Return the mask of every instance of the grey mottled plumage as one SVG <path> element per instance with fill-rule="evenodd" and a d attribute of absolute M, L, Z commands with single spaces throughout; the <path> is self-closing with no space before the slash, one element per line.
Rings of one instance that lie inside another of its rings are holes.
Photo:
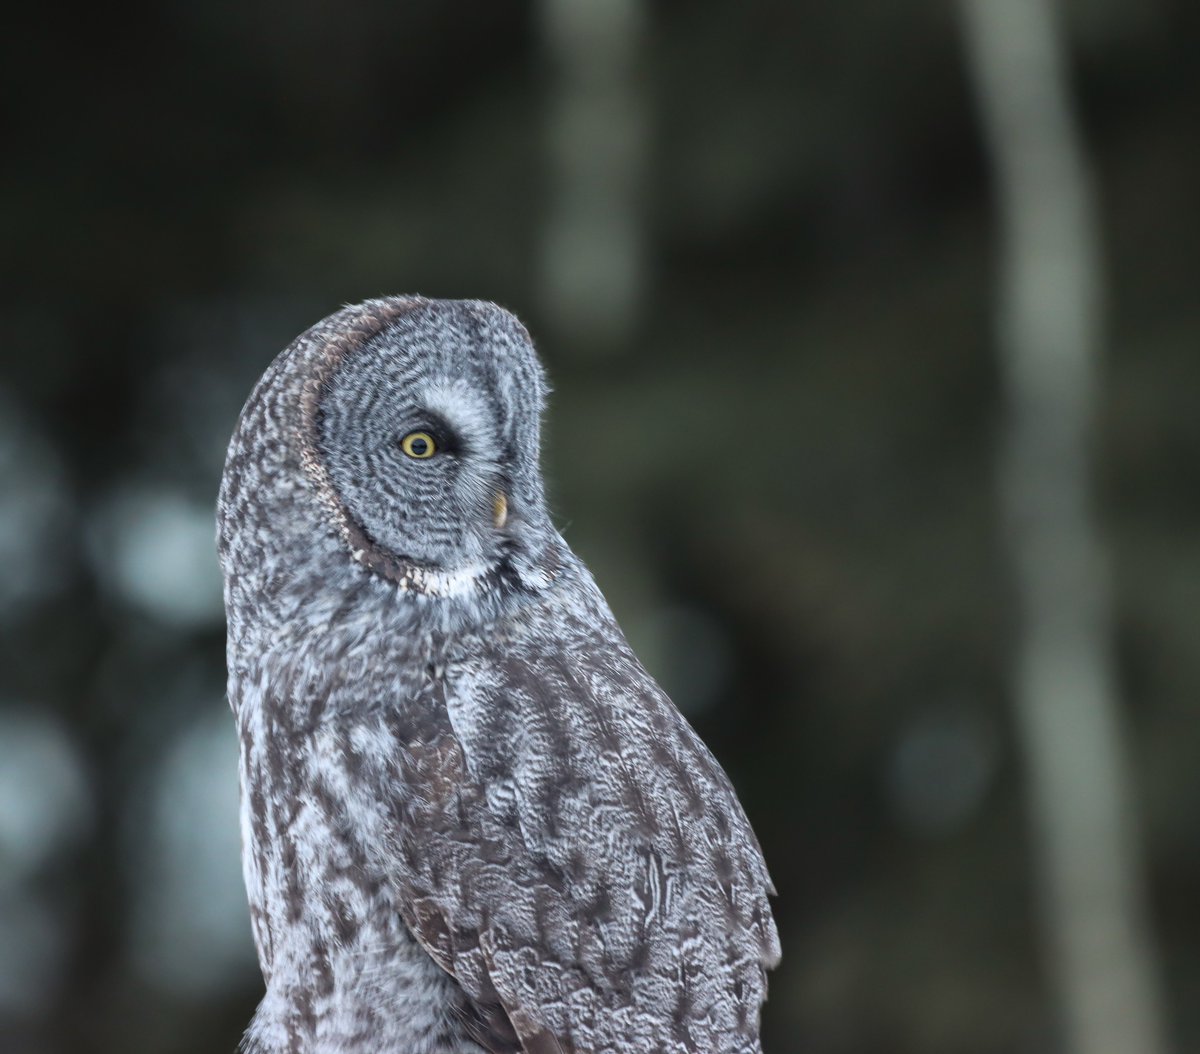
<path fill-rule="evenodd" d="M 766 971 L 779 958 L 778 940 L 766 897 L 772 888 L 755 838 L 723 771 L 631 652 L 595 583 L 548 520 L 538 462 L 538 430 L 546 386 L 527 334 L 515 317 L 489 303 L 380 299 L 344 309 L 307 331 L 275 360 L 251 395 L 230 445 L 219 505 L 219 544 L 226 585 L 230 698 L 240 731 L 245 875 L 266 992 L 245 1040 L 253 1054 L 456 1054 L 471 1051 L 597 1054 L 756 1052 Z M 400 441 L 416 430 L 438 447 L 434 456 L 411 457 Z"/>

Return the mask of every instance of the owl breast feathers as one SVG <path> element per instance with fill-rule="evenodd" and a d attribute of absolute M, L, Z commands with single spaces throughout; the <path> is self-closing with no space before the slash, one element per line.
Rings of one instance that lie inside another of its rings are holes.
<path fill-rule="evenodd" d="M 753 832 L 722 769 L 631 652 L 595 582 L 549 521 L 538 460 L 538 433 L 546 384 L 527 334 L 514 317 L 491 304 L 406 298 L 373 301 L 345 309 L 309 330 L 276 359 L 250 397 L 230 446 L 219 506 L 219 543 L 226 584 L 230 697 L 240 732 L 244 869 L 266 993 L 246 1038 L 246 1050 L 266 1054 L 517 1052 L 597 1054 L 757 1052 L 767 970 L 779 960 L 779 945 L 767 898 L 773 890 Z"/>

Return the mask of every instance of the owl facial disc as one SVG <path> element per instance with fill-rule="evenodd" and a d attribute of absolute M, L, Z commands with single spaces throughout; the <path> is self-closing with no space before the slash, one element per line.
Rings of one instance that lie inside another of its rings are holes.
<path fill-rule="evenodd" d="M 333 345 L 306 392 L 309 445 L 306 465 L 355 561 L 386 577 L 407 583 L 510 569 L 518 580 L 541 564 L 556 535 L 546 510 L 538 461 L 538 425 L 546 388 L 540 366 L 525 330 L 513 316 L 494 305 L 468 301 L 434 302 L 415 300 L 390 310 L 375 333 L 362 333 L 354 343 Z M 520 517 L 510 515 L 514 501 Z"/>

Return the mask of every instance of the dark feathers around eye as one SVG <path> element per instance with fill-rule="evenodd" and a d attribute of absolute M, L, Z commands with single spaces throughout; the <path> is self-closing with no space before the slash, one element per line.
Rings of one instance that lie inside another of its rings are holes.
<path fill-rule="evenodd" d="M 395 437 L 395 441 L 398 446 L 405 437 L 413 432 L 425 432 L 431 436 L 437 448 L 437 454 L 447 454 L 461 457 L 466 451 L 466 446 L 457 432 L 441 415 L 429 411 L 421 410 L 413 420 L 410 427 L 406 427 L 404 431 Z"/>

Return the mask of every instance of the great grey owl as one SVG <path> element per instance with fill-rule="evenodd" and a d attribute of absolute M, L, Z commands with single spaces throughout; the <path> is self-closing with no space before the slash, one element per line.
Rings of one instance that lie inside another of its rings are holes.
<path fill-rule="evenodd" d="M 632 652 L 590 574 L 550 522 L 539 465 L 539 421 L 547 387 L 528 335 L 515 317 L 490 303 L 396 297 L 345 308 L 311 328 L 278 356 L 252 392 L 231 441 L 219 501 L 219 541 L 228 623 L 229 693 L 240 735 L 244 872 L 266 992 L 247 1033 L 244 1049 L 255 1054 L 458 1054 L 483 1051 L 540 1054 L 747 1053 L 760 1051 L 758 1015 L 780 948 L 767 897 L 774 892 L 753 832 L 723 771 Z"/>

